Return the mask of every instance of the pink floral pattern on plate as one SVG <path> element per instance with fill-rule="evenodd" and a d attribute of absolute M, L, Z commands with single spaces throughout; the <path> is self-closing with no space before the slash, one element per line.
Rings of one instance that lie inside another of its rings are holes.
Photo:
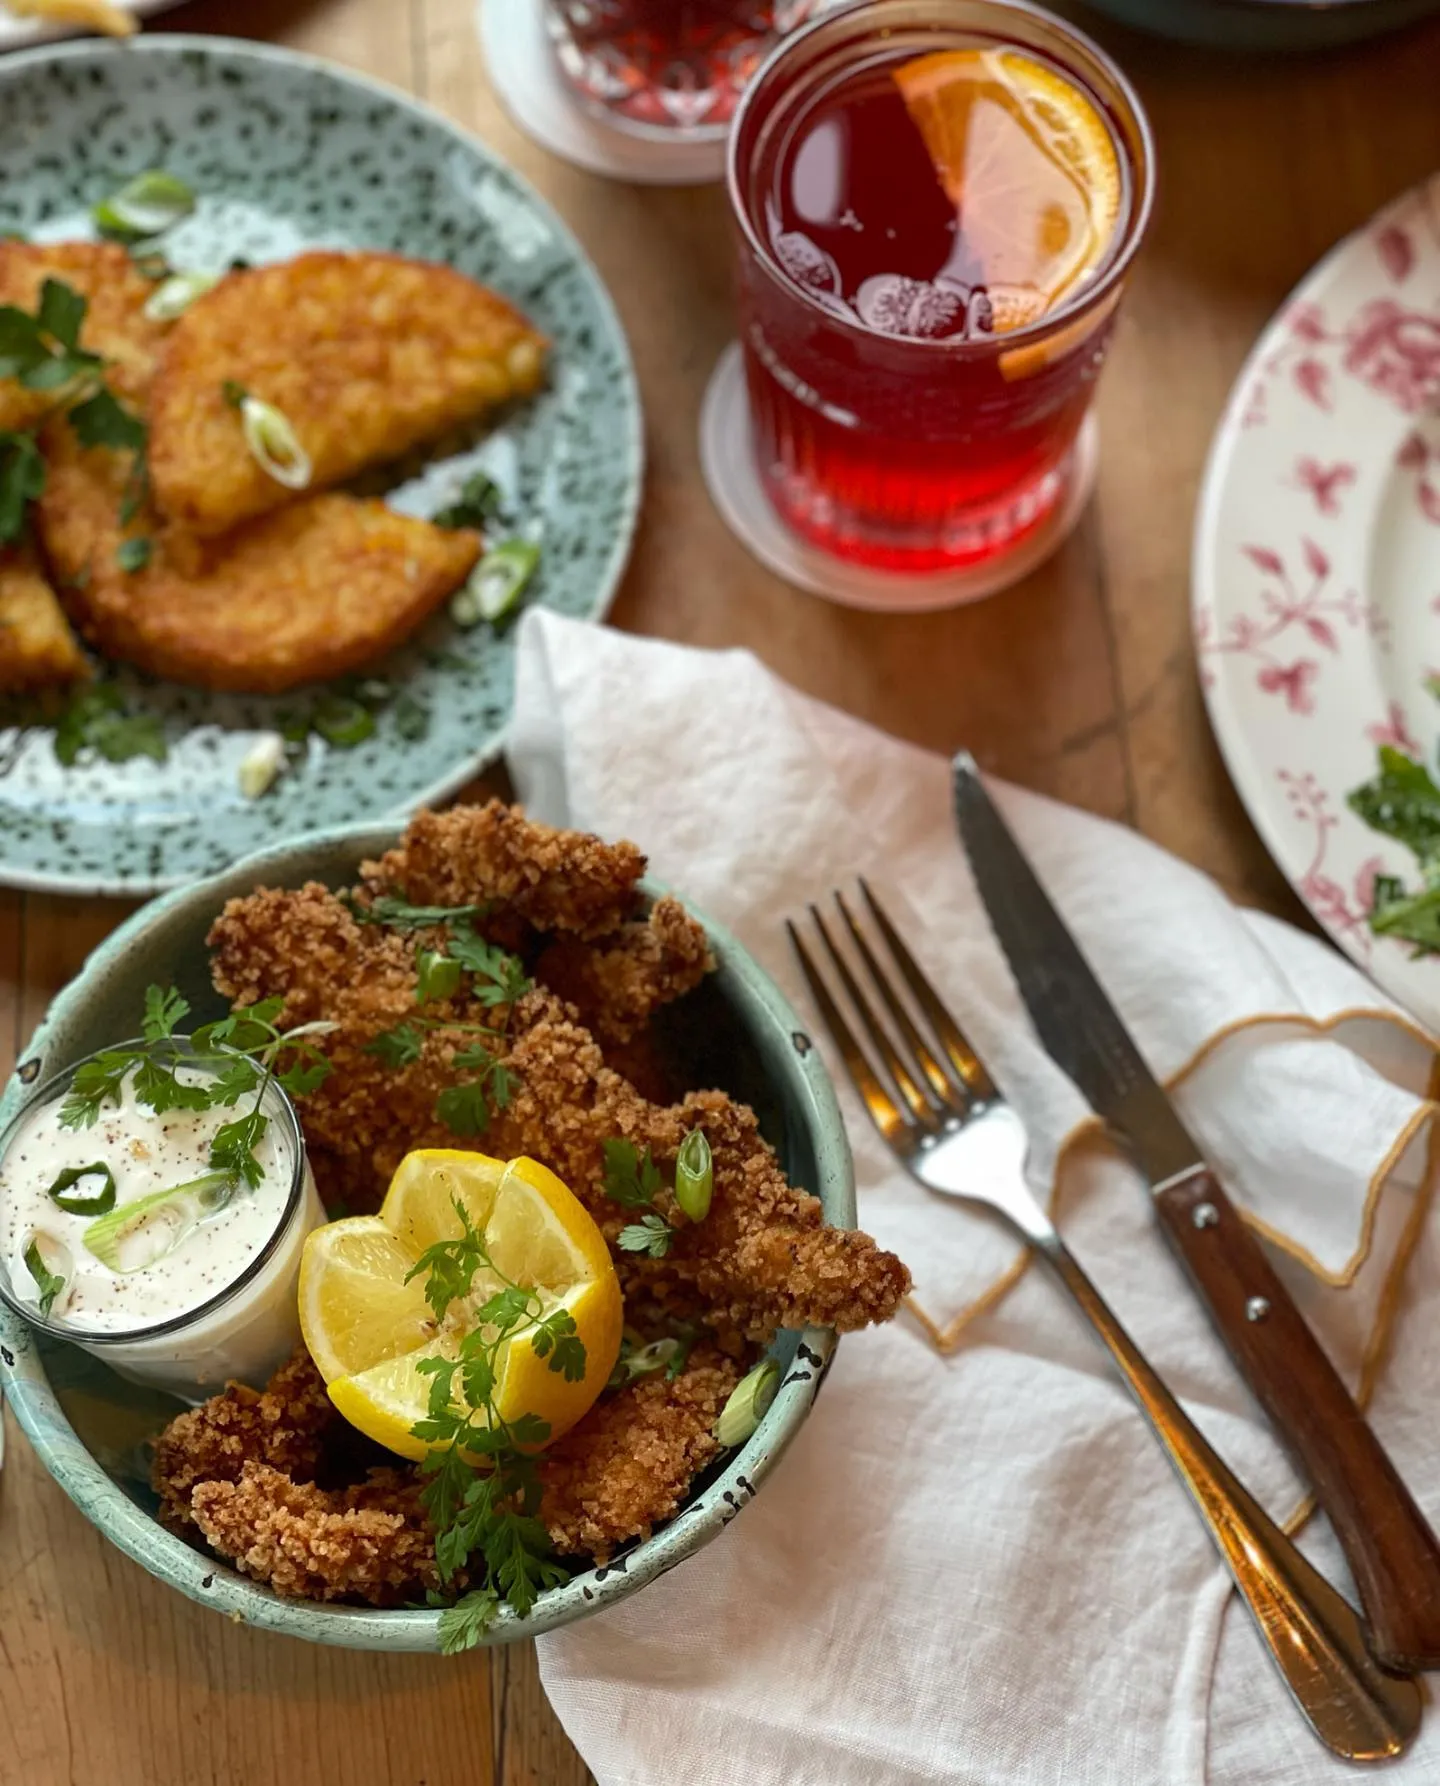
<path fill-rule="evenodd" d="M 1197 659 L 1211 718 L 1235 783 L 1266 844 L 1318 921 L 1391 995 L 1440 1032 L 1440 960 L 1413 960 L 1409 946 L 1372 935 L 1366 922 L 1377 872 L 1415 880 L 1415 863 L 1404 848 L 1370 831 L 1348 806 L 1347 795 L 1375 772 L 1377 748 L 1388 745 L 1435 767 L 1440 702 L 1426 684 L 1440 658 L 1440 370 L 1440 179 L 1439 175 L 1400 199 L 1318 265 L 1276 315 L 1240 376 L 1211 450 L 1195 540 L 1193 607 Z"/>

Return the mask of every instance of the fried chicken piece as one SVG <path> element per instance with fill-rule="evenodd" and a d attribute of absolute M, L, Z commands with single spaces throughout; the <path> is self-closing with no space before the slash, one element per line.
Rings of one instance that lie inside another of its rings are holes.
<path fill-rule="evenodd" d="M 107 381 L 119 396 L 132 403 L 143 401 L 167 326 L 144 317 L 144 308 L 155 288 L 138 270 L 129 252 L 119 244 L 78 242 L 47 245 L 3 239 L 0 243 L 0 302 L 35 314 L 47 278 L 63 283 L 86 298 L 89 304 L 80 330 L 80 347 L 103 356 Z M 56 405 L 54 390 L 28 390 L 13 379 L 0 380 L 0 431 L 28 429 Z"/>
<path fill-rule="evenodd" d="M 332 1492 L 298 1480 L 273 1465 L 249 1459 L 235 1479 L 204 1480 L 192 1489 L 190 1516 L 210 1547 L 248 1577 L 268 1583 L 278 1595 L 317 1601 L 359 1598 L 381 1607 L 402 1604 L 439 1583 L 434 1556 L 434 1534 L 420 1500 L 421 1484 L 412 1471 L 376 1470 L 360 1485 Z"/>
<path fill-rule="evenodd" d="M 687 1496 L 693 1478 L 719 1455 L 722 1448 L 714 1435 L 715 1422 L 740 1377 L 740 1366 L 712 1345 L 697 1347 L 680 1376 L 672 1382 L 657 1374 L 602 1398 L 577 1426 L 544 1453 L 540 1471 L 544 1491 L 540 1514 L 556 1550 L 563 1555 L 591 1555 L 602 1564 L 621 1543 L 649 1535 L 654 1526 L 673 1515 Z"/>
<path fill-rule="evenodd" d="M 535 978 L 577 1010 L 603 1046 L 629 1043 L 642 1032 L 655 1010 L 697 986 L 715 966 L 704 931 L 672 896 L 658 899 L 646 920 L 634 922 L 590 945 L 571 937 L 559 937 L 543 951 L 536 965 Z"/>
<path fill-rule="evenodd" d="M 499 1158 L 528 1154 L 554 1169 L 589 1209 L 615 1250 L 624 1290 L 658 1309 L 676 1309 L 724 1334 L 764 1341 L 778 1326 L 828 1325 L 846 1331 L 892 1316 L 910 1283 L 906 1267 L 863 1234 L 826 1227 L 818 1199 L 789 1187 L 751 1112 L 718 1092 L 697 1093 L 668 1109 L 651 1103 L 608 1065 L 594 1037 L 555 995 L 536 987 L 508 1011 L 482 1007 L 465 995 L 426 1007 L 439 1023 L 490 1023 L 506 1030 L 505 1065 L 515 1085 L 508 1106 L 494 1112 L 483 1146 Z M 229 903 L 209 934 L 215 987 L 236 1002 L 284 996 L 284 1025 L 324 1019 L 340 1026 L 322 1040 L 333 1072 L 301 1105 L 307 1140 L 315 1147 L 325 1190 L 356 1208 L 373 1208 L 406 1151 L 454 1144 L 454 1136 L 434 1114 L 438 1094 L 455 1081 L 454 1055 L 468 1034 L 428 1030 L 414 1063 L 399 1069 L 367 1050 L 377 1036 L 415 1013 L 415 939 L 358 922 L 337 897 L 313 883 L 295 893 L 269 889 Z M 663 1207 L 677 1229 L 667 1258 L 655 1261 L 616 1250 L 616 1236 L 628 1218 L 605 1194 L 603 1143 L 627 1136 L 665 1169 L 672 1165 L 687 1131 L 703 1126 L 714 1156 L 714 1196 L 705 1222 L 688 1225 L 666 1192 Z M 423 904 L 439 889 L 426 882 Z"/>
<path fill-rule="evenodd" d="M 539 931 L 561 931 L 586 939 L 610 934 L 635 917 L 639 903 L 637 886 L 646 866 L 644 855 L 629 841 L 610 844 L 592 835 L 553 828 L 529 819 L 520 807 L 493 800 L 482 806 L 459 806 L 443 812 L 422 811 L 411 820 L 399 845 L 376 862 L 361 864 L 362 882 L 370 894 L 399 893 L 415 904 L 455 906 L 493 901 L 512 909 Z"/>
<path fill-rule="evenodd" d="M 235 1382 L 199 1407 L 175 1416 L 157 1442 L 151 1481 L 161 1499 L 160 1519 L 179 1530 L 192 1520 L 192 1494 L 200 1484 L 237 1481 L 248 1464 L 269 1467 L 296 1481 L 312 1481 L 318 1472 L 326 1440 L 340 1420 L 327 1396 L 324 1381 L 302 1347 L 275 1374 L 263 1392 Z"/>
<path fill-rule="evenodd" d="M 28 548 L 6 551 L 0 548 L 0 694 L 27 693 L 87 680 L 92 672 L 54 593 Z"/>
<path fill-rule="evenodd" d="M 270 693 L 360 669 L 405 639 L 465 579 L 480 553 L 480 536 L 400 515 L 380 503 L 337 494 L 310 497 L 211 543 L 161 528 L 148 504 L 124 527 L 119 512 L 130 470 L 129 455 L 102 448 L 82 449 L 64 422 L 46 428 L 47 484 L 38 506 L 41 540 L 79 628 L 106 656 L 126 660 L 156 675 L 207 688 Z M 136 569 L 124 570 L 118 556 L 123 543 L 133 552 L 150 554 Z"/>
<path fill-rule="evenodd" d="M 229 276 L 185 311 L 167 340 L 151 406 L 151 466 L 159 507 L 168 518 L 202 535 L 213 535 L 291 502 L 293 494 L 263 471 L 246 446 L 239 416 L 223 394 L 228 382 L 283 412 L 312 463 L 311 489 L 320 490 L 432 440 L 540 384 L 546 342 L 509 303 L 451 267 L 381 253 L 318 251 Z"/>

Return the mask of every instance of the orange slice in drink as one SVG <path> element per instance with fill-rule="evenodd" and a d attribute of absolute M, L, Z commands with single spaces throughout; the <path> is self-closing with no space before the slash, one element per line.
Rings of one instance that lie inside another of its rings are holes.
<path fill-rule="evenodd" d="M 1001 334 L 1034 322 L 1061 304 L 1102 260 L 1119 223 L 1123 197 L 1121 166 L 1109 129 L 1093 102 L 1056 72 L 1014 49 L 970 49 L 932 53 L 901 64 L 893 76 L 909 115 L 923 139 L 942 186 L 956 207 L 965 246 L 979 262 L 992 302 L 994 331 Z"/>

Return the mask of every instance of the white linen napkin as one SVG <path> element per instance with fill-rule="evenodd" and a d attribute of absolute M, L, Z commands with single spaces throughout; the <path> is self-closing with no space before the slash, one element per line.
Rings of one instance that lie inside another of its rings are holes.
<path fill-rule="evenodd" d="M 810 1421 L 762 1493 L 713 1545 L 618 1608 L 540 1640 L 542 1678 L 561 1722 L 603 1786 L 1321 1786 L 1353 1774 L 1319 1747 L 1293 1710 L 1179 1485 L 1081 1319 L 1039 1267 L 1001 1294 L 1020 1251 L 986 1216 L 929 1195 L 896 1169 L 829 1053 L 856 1156 L 860 1223 L 913 1268 L 916 1304 L 887 1328 L 846 1338 Z M 734 931 L 782 985 L 822 1042 L 780 921 L 866 874 L 1033 1134 L 1032 1180 L 1047 1195 L 1058 1164 L 1061 1227 L 1107 1298 L 1227 1460 L 1278 1517 L 1297 1510 L 1303 1493 L 1162 1242 L 1137 1175 L 1095 1139 L 1081 1095 L 1040 1050 L 979 904 L 952 824 L 947 764 L 797 695 L 744 652 L 700 653 L 533 613 L 523 622 L 510 762 L 519 793 L 536 817 L 638 841 L 658 876 Z M 1431 1519 L 1440 1518 L 1440 1352 L 1426 1331 L 1440 1309 L 1440 1245 L 1424 1219 L 1430 1192 L 1427 1039 L 1333 950 L 1270 919 L 1235 909 L 1208 879 L 1124 829 L 1007 787 L 995 793 L 1154 1068 L 1176 1083 L 1180 1107 L 1235 1195 L 1289 1249 L 1274 1256 L 1351 1383 L 1396 1326 L 1373 1405 L 1376 1427 Z M 1387 1778 L 1401 1786 L 1440 1778 L 1435 1719 Z M 1333 1536 L 1315 1520 L 1304 1546 L 1353 1598 Z"/>

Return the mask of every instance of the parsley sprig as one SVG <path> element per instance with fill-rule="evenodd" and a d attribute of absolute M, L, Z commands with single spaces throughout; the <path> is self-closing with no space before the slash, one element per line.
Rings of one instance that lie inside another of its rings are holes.
<path fill-rule="evenodd" d="M 505 1603 L 525 1617 L 542 1592 L 567 1580 L 567 1570 L 552 1557 L 546 1530 L 538 1515 L 542 1490 L 533 1452 L 551 1436 L 548 1423 L 529 1413 L 507 1421 L 495 1401 L 500 1348 L 523 1337 L 551 1369 L 573 1383 L 584 1378 L 587 1358 L 572 1315 L 562 1307 L 546 1313 L 539 1293 L 508 1278 L 496 1265 L 462 1201 L 451 1196 L 462 1234 L 426 1248 L 405 1280 L 424 1276 L 426 1298 L 438 1322 L 470 1295 L 481 1271 L 501 1286 L 472 1313 L 471 1324 L 454 1357 L 423 1359 L 416 1368 L 430 1378 L 426 1417 L 411 1427 L 413 1435 L 432 1448 L 420 1468 L 427 1478 L 421 1498 L 434 1527 L 436 1567 L 444 1592 L 427 1597 L 442 1609 L 439 1638 L 446 1654 L 470 1648 L 479 1642 Z M 457 1577 L 483 1578 L 457 1601 L 452 1596 Z"/>
<path fill-rule="evenodd" d="M 54 394 L 55 402 L 29 429 L 0 432 L 0 545 L 17 542 L 25 532 L 30 504 L 45 492 L 46 468 L 39 444 L 39 431 L 52 415 L 64 412 L 81 447 L 103 447 L 130 453 L 131 461 L 119 507 L 120 526 L 127 527 L 139 512 L 149 493 L 147 425 L 104 384 L 104 359 L 81 346 L 81 334 L 89 306 L 87 298 L 62 281 L 47 278 L 33 314 L 13 305 L 0 305 L 0 380 L 12 379 L 28 390 Z M 122 542 L 117 555 L 122 570 L 141 569 L 149 556 L 149 541 L 133 538 Z"/>
<path fill-rule="evenodd" d="M 61 1127 L 74 1130 L 93 1126 L 106 1106 L 120 1103 L 127 1078 L 131 1077 L 136 1101 L 156 1114 L 177 1110 L 233 1109 L 253 1092 L 251 1108 L 218 1129 L 210 1144 L 210 1170 L 227 1172 L 254 1188 L 265 1176 L 257 1155 L 270 1121 L 260 1108 L 271 1081 L 297 1097 L 315 1091 L 329 1072 L 329 1061 L 310 1038 L 334 1027 L 329 1024 L 309 1024 L 283 1032 L 275 1025 L 284 1001 L 280 997 L 233 1010 L 229 1016 L 195 1029 L 187 1050 L 176 1030 L 192 1007 L 177 990 L 152 984 L 146 991 L 140 1046 L 103 1051 L 78 1067 L 59 1113 Z M 179 1069 L 199 1059 L 214 1069 L 210 1076 L 198 1083 L 181 1077 Z"/>
<path fill-rule="evenodd" d="M 435 1117 L 462 1138 L 486 1134 L 494 1117 L 510 1105 L 516 1078 L 501 1058 L 512 1006 L 533 986 L 519 958 L 479 935 L 471 920 L 487 909 L 477 904 L 452 907 L 412 905 L 402 897 L 380 896 L 367 907 L 352 901 L 351 910 L 358 921 L 385 925 L 406 935 L 421 930 L 443 930 L 444 937 L 416 945 L 416 1013 L 372 1038 L 365 1048 L 394 1070 L 403 1070 L 420 1060 L 428 1034 L 438 1032 L 458 1038 L 475 1037 L 458 1048 L 450 1062 L 454 1071 L 467 1076 L 439 1092 L 434 1109 Z M 503 1011 L 496 1026 L 427 1013 L 424 1007 L 462 997 L 485 1010 Z"/>
<path fill-rule="evenodd" d="M 622 1251 L 644 1254 L 654 1259 L 662 1259 L 669 1253 L 676 1229 L 670 1220 L 653 1206 L 666 1185 L 648 1144 L 642 1154 L 631 1140 L 619 1136 L 602 1142 L 603 1170 L 603 1189 L 610 1199 L 626 1209 L 646 1211 L 639 1220 L 622 1227 L 616 1242 Z"/>

